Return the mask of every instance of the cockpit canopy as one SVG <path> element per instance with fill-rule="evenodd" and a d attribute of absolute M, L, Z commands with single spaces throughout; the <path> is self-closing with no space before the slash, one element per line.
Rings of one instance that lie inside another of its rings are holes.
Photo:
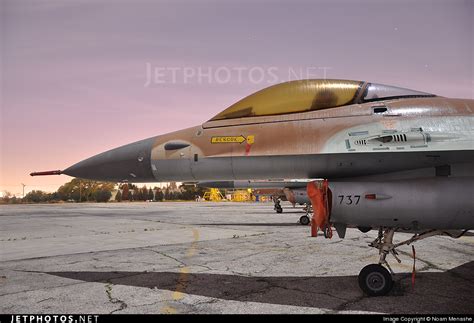
<path fill-rule="evenodd" d="M 382 100 L 412 97 L 432 97 L 432 94 L 387 85 L 368 83 L 363 81 L 323 79 L 315 79 L 311 80 L 304 80 L 292 81 L 271 86 L 248 96 L 239 101 L 215 116 L 210 121 L 248 117 L 264 116 L 286 114 L 334 108 L 352 104 L 376 101 Z"/>

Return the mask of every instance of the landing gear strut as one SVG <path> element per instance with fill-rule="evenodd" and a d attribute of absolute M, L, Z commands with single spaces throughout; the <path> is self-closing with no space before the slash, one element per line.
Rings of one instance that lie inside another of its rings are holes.
<path fill-rule="evenodd" d="M 282 213 L 283 211 L 283 210 L 280 203 L 280 199 L 278 198 L 273 198 L 274 202 L 274 209 L 276 212 L 277 213 Z"/>
<path fill-rule="evenodd" d="M 312 213 L 312 209 L 311 205 L 305 204 L 305 205 L 303 209 L 306 213 L 306 214 L 300 217 L 299 222 L 302 225 L 307 225 L 310 223 L 311 219 L 310 214 Z"/>
<path fill-rule="evenodd" d="M 454 238 L 458 238 L 464 234 L 467 230 L 455 237 L 447 232 L 438 230 L 429 230 L 419 234 L 416 234 L 409 239 L 399 243 L 393 244 L 393 237 L 398 228 L 380 228 L 379 230 L 378 237 L 368 245 L 379 250 L 380 257 L 378 264 L 371 264 L 363 268 L 359 274 L 358 279 L 360 288 L 369 296 L 382 296 L 389 293 L 393 286 L 393 281 L 392 276 L 394 273 L 386 260 L 386 258 L 389 253 L 393 255 L 399 264 L 401 261 L 398 257 L 397 248 L 403 245 L 409 245 L 417 241 L 436 235 L 448 235 Z"/>
<path fill-rule="evenodd" d="M 393 272 L 386 260 L 386 256 L 390 253 L 394 256 L 397 261 L 400 262 L 393 244 L 393 236 L 396 230 L 397 229 L 390 228 L 384 231 L 380 227 L 378 236 L 369 246 L 379 249 L 380 258 L 378 264 L 371 264 L 363 268 L 359 274 L 358 280 L 360 288 L 369 296 L 380 296 L 388 294 L 392 288 L 393 284 L 393 280 L 391 275 Z M 390 272 L 383 266 L 384 264 L 390 271 Z"/>

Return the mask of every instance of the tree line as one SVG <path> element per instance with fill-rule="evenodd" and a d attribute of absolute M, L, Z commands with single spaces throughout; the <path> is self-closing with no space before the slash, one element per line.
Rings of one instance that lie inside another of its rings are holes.
<path fill-rule="evenodd" d="M 158 187 L 148 188 L 145 186 L 139 187 L 133 183 L 119 184 L 116 190 L 117 183 L 104 182 L 78 179 L 74 179 L 60 187 L 54 193 L 48 193 L 41 190 L 33 190 L 26 194 L 23 199 L 16 197 L 5 191 L 0 199 L 0 203 L 6 204 L 27 203 L 37 203 L 58 202 L 62 201 L 69 202 L 110 202 L 112 194 L 116 192 L 114 199 L 116 202 L 127 201 L 154 201 L 185 200 L 194 200 L 199 196 L 203 197 L 204 189 L 191 185 L 183 184 L 177 187 L 175 183 L 171 183 L 163 188 Z"/>

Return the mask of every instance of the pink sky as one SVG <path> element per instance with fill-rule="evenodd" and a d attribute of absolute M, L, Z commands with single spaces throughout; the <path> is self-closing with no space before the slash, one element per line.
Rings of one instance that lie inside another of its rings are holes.
<path fill-rule="evenodd" d="M 474 2 L 469 0 L 436 1 L 261 1 L 26 1 L 0 1 L 1 47 L 0 188 L 21 196 L 21 182 L 26 184 L 26 191 L 37 189 L 52 191 L 71 178 L 65 175 L 49 177 L 29 177 L 31 171 L 63 169 L 87 157 L 123 144 L 201 123 L 244 96 L 276 82 L 268 77 L 256 82 L 247 72 L 252 69 L 277 72 L 279 82 L 294 78 L 290 71 L 301 71 L 313 78 L 322 78 L 324 66 L 328 78 L 354 79 L 395 85 L 452 97 L 474 98 L 473 57 Z M 196 76 L 183 81 L 183 69 L 195 72 L 199 70 L 244 70 L 240 82 L 234 73 L 228 82 L 220 82 L 215 76 L 199 81 Z M 166 68 L 179 68 L 178 78 L 173 82 L 171 75 L 165 72 L 164 82 L 145 86 L 147 64 L 162 71 Z"/>

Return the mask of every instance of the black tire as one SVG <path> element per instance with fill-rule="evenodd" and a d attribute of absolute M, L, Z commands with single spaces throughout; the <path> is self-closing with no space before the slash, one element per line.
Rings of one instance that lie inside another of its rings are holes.
<path fill-rule="evenodd" d="M 327 238 L 331 239 L 332 237 L 332 230 L 330 225 L 328 224 L 326 224 L 323 229 L 324 237 Z"/>
<path fill-rule="evenodd" d="M 304 225 L 308 225 L 310 222 L 310 220 L 308 216 L 304 215 L 305 216 L 301 216 L 299 220 L 300 222 L 300 224 Z"/>
<path fill-rule="evenodd" d="M 282 207 L 277 207 L 276 209 L 276 213 L 282 213 L 283 211 Z"/>
<path fill-rule="evenodd" d="M 359 274 L 358 279 L 359 285 L 363 292 L 369 296 L 382 296 L 388 294 L 392 288 L 393 282 L 390 272 L 386 268 L 379 264 L 370 264 L 363 268 Z"/>
<path fill-rule="evenodd" d="M 366 233 L 368 232 L 373 228 L 369 227 L 365 227 L 359 226 L 357 227 L 362 233 Z"/>

